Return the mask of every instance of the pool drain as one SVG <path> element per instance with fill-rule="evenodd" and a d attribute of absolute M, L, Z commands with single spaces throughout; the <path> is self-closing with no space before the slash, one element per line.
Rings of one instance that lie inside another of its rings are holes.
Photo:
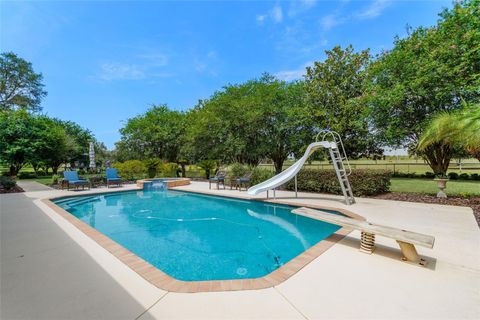
<path fill-rule="evenodd" d="M 240 268 L 237 268 L 236 272 L 237 274 L 242 276 L 246 274 L 247 274 L 247 269 L 242 267 L 238 267 Z"/>

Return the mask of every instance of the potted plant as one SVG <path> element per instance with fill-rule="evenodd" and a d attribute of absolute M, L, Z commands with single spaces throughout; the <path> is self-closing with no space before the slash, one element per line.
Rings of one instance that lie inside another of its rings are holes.
<path fill-rule="evenodd" d="M 437 184 L 438 189 L 439 188 L 437 195 L 438 198 L 447 198 L 447 196 L 445 192 L 443 191 L 446 187 L 446 185 L 449 180 L 448 175 L 447 177 L 444 173 L 443 175 L 437 175 L 434 180 Z"/>

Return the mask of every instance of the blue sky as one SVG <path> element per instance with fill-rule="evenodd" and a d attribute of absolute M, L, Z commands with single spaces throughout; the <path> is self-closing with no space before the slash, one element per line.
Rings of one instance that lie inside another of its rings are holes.
<path fill-rule="evenodd" d="M 12 51 L 32 63 L 35 70 L 42 73 L 48 94 L 43 103 L 43 111 L 51 116 L 76 122 L 92 131 L 98 139 L 111 148 L 120 137 L 118 130 L 128 118 L 142 113 L 152 105 L 165 103 L 174 109 L 185 110 L 194 106 L 199 99 L 205 99 L 225 84 L 241 82 L 258 76 L 263 72 L 269 72 L 283 79 L 292 80 L 301 77 L 307 64 L 324 59 L 324 51 L 336 45 L 353 45 L 356 50 L 370 48 L 374 54 L 391 47 L 395 35 L 406 35 L 406 26 L 429 26 L 434 25 L 442 8 L 451 7 L 451 1 L 392 1 L 388 0 L 342 1 L 180 1 L 54 1 L 0 1 L 0 48 L 2 52 Z"/>

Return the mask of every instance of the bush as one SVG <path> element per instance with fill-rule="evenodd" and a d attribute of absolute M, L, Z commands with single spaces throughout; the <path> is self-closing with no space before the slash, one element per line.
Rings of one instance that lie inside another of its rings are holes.
<path fill-rule="evenodd" d="M 52 175 L 52 177 L 51 184 L 53 185 L 57 185 L 59 182 L 60 176 L 56 174 Z"/>
<path fill-rule="evenodd" d="M 17 174 L 18 179 L 35 179 L 37 178 L 37 174 L 34 172 L 21 172 Z"/>
<path fill-rule="evenodd" d="M 449 175 L 448 176 L 450 180 L 457 180 L 459 176 L 456 172 L 451 172 L 447 174 Z"/>
<path fill-rule="evenodd" d="M 464 180 L 469 180 L 470 176 L 469 178 L 469 174 L 465 173 L 463 173 L 459 175 L 459 179 Z"/>
<path fill-rule="evenodd" d="M 160 169 L 162 167 L 162 163 L 160 159 L 147 159 L 143 161 L 145 162 L 144 163 L 146 170 L 148 178 L 154 178 L 157 174 L 157 173 Z"/>
<path fill-rule="evenodd" d="M 173 162 L 171 163 L 165 163 L 160 167 L 162 167 L 161 172 L 162 170 L 162 176 L 165 177 L 177 177 L 177 173 L 179 168 L 178 164 Z"/>
<path fill-rule="evenodd" d="M 470 179 L 473 180 L 480 180 L 480 175 L 476 173 L 472 173 L 470 176 Z"/>
<path fill-rule="evenodd" d="M 255 167 L 252 172 L 251 183 L 252 186 L 260 183 L 269 179 L 274 176 L 274 172 L 266 168 L 256 167 Z"/>
<path fill-rule="evenodd" d="M 426 172 L 425 174 L 425 178 L 433 179 L 435 178 L 435 174 L 432 172 Z"/>
<path fill-rule="evenodd" d="M 16 182 L 12 177 L 6 176 L 0 176 L 0 185 L 6 190 L 10 190 L 15 187 L 16 183 Z"/>
<path fill-rule="evenodd" d="M 119 173 L 120 176 L 128 180 L 134 180 L 143 178 L 146 170 L 145 166 L 142 161 L 138 160 L 129 160 L 122 163 L 116 163 L 112 165 L 113 167 L 118 169 Z"/>
<path fill-rule="evenodd" d="M 233 163 L 229 168 L 229 176 L 232 180 L 233 179 L 241 177 L 246 174 L 249 170 L 249 169 L 247 166 L 240 163 Z"/>
<path fill-rule="evenodd" d="M 217 161 L 213 160 L 203 160 L 197 164 L 197 166 L 203 169 L 205 173 L 205 177 L 206 179 L 210 178 L 211 173 L 213 173 L 217 168 Z"/>
<path fill-rule="evenodd" d="M 357 169 L 352 171 L 352 173 L 349 177 L 349 179 L 353 192 L 355 196 L 365 196 L 381 194 L 389 191 L 390 181 L 392 175 L 391 171 L 379 170 Z M 304 169 L 299 172 L 297 177 L 298 185 L 298 190 L 301 191 L 325 193 L 342 194 L 341 189 L 336 174 L 334 170 L 324 170 Z M 286 184 L 286 188 L 289 190 L 294 190 L 294 181 L 293 179 Z"/>

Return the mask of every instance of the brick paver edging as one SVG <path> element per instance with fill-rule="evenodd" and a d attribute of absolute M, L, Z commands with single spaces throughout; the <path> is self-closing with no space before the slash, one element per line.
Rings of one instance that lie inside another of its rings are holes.
<path fill-rule="evenodd" d="M 56 205 L 51 201 L 57 198 L 52 198 L 42 199 L 42 202 L 85 234 L 146 280 L 155 286 L 166 291 L 183 293 L 251 290 L 269 288 L 277 285 L 283 282 L 295 274 L 308 264 L 350 233 L 352 230 L 346 228 L 342 228 L 338 230 L 333 234 L 316 244 L 271 273 L 261 278 L 229 280 L 199 281 L 183 281 L 173 278 L 139 257 L 130 251 L 92 227 L 77 218 L 65 210 Z M 355 219 L 362 220 L 366 220 L 364 218 L 347 210 L 336 208 L 307 205 L 311 208 L 318 209 L 335 210 Z M 299 203 L 287 202 L 276 202 L 272 199 L 267 202 L 290 205 L 299 207 Z M 217 196 L 219 195 L 207 192 L 198 192 Z M 305 215 L 311 218 L 316 219 L 315 215 Z M 245 197 L 239 197 L 238 198 L 245 199 Z"/>

